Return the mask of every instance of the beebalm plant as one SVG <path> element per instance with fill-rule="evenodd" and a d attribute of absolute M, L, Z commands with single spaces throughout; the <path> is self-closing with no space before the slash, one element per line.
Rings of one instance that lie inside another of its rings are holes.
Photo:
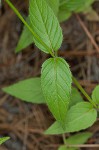
<path fill-rule="evenodd" d="M 43 63 L 41 71 L 41 77 L 37 78 L 33 78 L 21 81 L 15 84 L 5 88 L 2 90 L 11 95 L 19 98 L 27 102 L 42 104 L 41 103 L 47 104 L 48 107 L 56 121 L 45 132 L 45 134 L 61 134 L 70 133 L 82 130 L 92 126 L 97 119 L 97 111 L 99 107 L 99 85 L 94 89 L 92 93 L 92 97 L 89 96 L 74 77 L 73 76 L 71 72 L 70 68 L 67 62 L 62 58 L 56 55 L 58 50 L 61 46 L 63 39 L 62 30 L 60 26 L 57 18 L 50 4 L 45 0 L 30 0 L 29 3 L 29 14 L 28 21 L 30 22 L 26 22 L 19 12 L 9 0 L 5 0 L 12 9 L 25 25 L 27 30 L 31 33 L 33 41 L 38 48 L 45 53 L 50 54 L 51 58 L 48 59 Z M 88 101 L 85 102 L 76 88 L 72 87 L 72 81 L 74 82 L 77 87 L 87 99 Z M 64 138 L 65 149 L 67 148 L 66 146 L 65 137 L 63 136 Z M 61 150 L 64 149 L 64 146 L 62 146 Z M 83 142 L 81 140 L 80 144 L 85 142 Z M 28 40 L 27 38 L 26 41 Z"/>

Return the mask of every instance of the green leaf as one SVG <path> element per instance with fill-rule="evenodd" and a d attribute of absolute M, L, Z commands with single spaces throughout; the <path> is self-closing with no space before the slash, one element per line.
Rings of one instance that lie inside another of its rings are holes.
<path fill-rule="evenodd" d="M 59 0 L 46 0 L 46 1 L 49 5 L 53 11 L 56 16 L 57 16 L 59 9 Z"/>
<path fill-rule="evenodd" d="M 16 52 L 19 52 L 20 51 L 28 46 L 33 43 L 33 35 L 32 34 L 26 26 L 24 26 L 24 27 L 19 40 L 16 48 Z M 26 22 L 30 25 L 29 17 L 27 17 Z"/>
<path fill-rule="evenodd" d="M 66 120 L 66 116 L 70 100 L 71 86 L 72 79 L 70 70 L 68 65 L 65 60 L 59 57 L 55 57 L 57 58 L 51 58 L 47 60 L 46 60 L 42 66 L 41 83 L 43 93 L 47 104 L 50 110 L 56 119 L 57 120 L 64 126 L 65 120 Z"/>
<path fill-rule="evenodd" d="M 88 139 L 92 136 L 92 133 L 88 132 L 83 132 L 85 133 L 79 133 L 71 136 L 67 139 L 66 140 L 67 145 L 71 145 L 82 144 L 86 143 Z M 80 148 L 76 148 L 70 147 L 72 148 L 67 148 L 67 147 L 63 145 L 64 146 L 60 146 L 58 150 L 77 150 Z"/>
<path fill-rule="evenodd" d="M 40 78 L 33 78 L 25 80 L 24 80 L 17 83 L 8 87 L 7 87 L 2 90 L 9 94 L 18 98 L 24 101 L 28 102 L 42 104 L 40 103 L 45 103 L 45 102 L 42 92 L 41 87 Z"/>
<path fill-rule="evenodd" d="M 62 22 L 66 20 L 72 15 L 72 11 L 76 12 L 80 12 L 82 11 L 84 12 L 89 9 L 86 7 L 88 7 L 92 4 L 94 0 L 89 0 L 87 1 L 83 0 L 77 1 L 79 0 L 74 1 L 62 0 L 58 1 L 60 0 L 46 0 L 46 1 L 49 5 L 53 11 L 54 13 L 58 18 L 59 22 Z M 33 43 L 33 37 L 32 33 L 28 30 L 26 26 L 24 26 L 22 33 L 19 40 L 18 44 L 16 48 L 16 52 L 18 52 L 25 48 L 31 44 Z M 95 20 L 97 19 L 98 21 L 98 16 L 96 15 L 94 11 L 93 12 L 93 16 L 97 17 L 95 19 Z M 89 15 L 91 14 L 88 14 L 88 18 L 90 19 L 93 18 Z M 28 21 L 27 24 L 28 22 L 30 26 L 30 24 Z"/>
<path fill-rule="evenodd" d="M 9 137 L 3 137 L 1 138 L 0 139 L 0 145 L 4 143 L 5 142 L 11 138 Z"/>
<path fill-rule="evenodd" d="M 70 11 L 66 10 L 59 9 L 58 18 L 59 22 L 62 22 L 68 19 L 69 19 L 72 14 Z"/>
<path fill-rule="evenodd" d="M 63 129 L 58 122 L 56 122 L 44 133 L 47 134 L 60 134 L 64 133 L 73 132 L 79 131 L 87 128 L 91 126 L 96 120 L 97 116 L 97 112 L 89 102 L 81 102 L 77 104 L 70 108 L 70 110 L 68 111 L 66 119 L 65 130 L 63 130 Z"/>
<path fill-rule="evenodd" d="M 77 88 L 72 87 L 71 95 L 70 106 L 71 107 L 76 104 L 80 102 L 83 102 L 83 99 L 80 93 L 77 89 Z"/>
<path fill-rule="evenodd" d="M 86 0 L 88 1 L 85 0 L 84 5 L 85 6 L 81 5 L 83 6 L 79 9 L 75 11 L 79 13 L 80 12 L 84 12 L 90 8 L 91 6 L 95 1 L 96 0 Z"/>
<path fill-rule="evenodd" d="M 63 37 L 62 35 L 62 31 L 56 16 L 55 16 L 53 11 L 46 2 L 45 0 L 30 0 L 29 15 L 30 20 L 31 24 L 31 26 L 33 30 L 39 37 L 45 44 L 46 42 L 46 44 L 49 49 L 49 50 L 44 47 L 34 36 L 34 41 L 38 48 L 39 48 L 46 53 L 53 53 L 53 51 L 57 51 L 60 47 L 62 42 Z"/>
<path fill-rule="evenodd" d="M 69 137 L 70 138 L 66 139 L 66 143 L 71 145 L 82 144 L 86 143 L 88 139 L 92 136 L 92 133 L 88 132 L 83 132 L 85 133 L 79 133 Z"/>
<path fill-rule="evenodd" d="M 66 3 L 66 9 L 73 12 L 82 12 L 83 11 L 91 5 L 94 1 L 95 0 L 78 0 L 80 1 L 76 0 L 68 0 Z"/>
<path fill-rule="evenodd" d="M 24 80 L 17 83 L 8 87 L 4 88 L 3 91 L 5 91 L 7 93 L 20 99 L 28 102 L 36 103 L 40 104 L 38 103 L 46 103 L 44 99 L 43 94 L 41 90 L 41 79 L 39 78 L 32 78 L 30 79 Z M 80 94 L 76 88 L 72 87 L 71 95 L 70 106 L 70 107 L 74 105 L 79 102 L 83 101 L 83 100 Z M 32 95 L 33 99 L 29 98 L 31 97 L 27 95 L 31 95 L 31 91 L 32 91 Z M 36 89 L 36 93 L 35 94 L 35 90 L 34 87 L 36 87 L 37 91 Z M 35 95 L 36 94 L 38 95 L 38 97 Z M 29 89 L 28 91 L 26 90 Z"/>
<path fill-rule="evenodd" d="M 98 106 L 99 104 L 99 85 L 97 85 L 93 91 L 92 94 L 92 99 Z"/>
<path fill-rule="evenodd" d="M 59 10 L 58 14 L 58 18 L 59 22 L 62 22 L 68 19 L 72 14 L 72 12 L 67 9 L 66 6 L 67 1 L 65 0 L 60 0 Z"/>
<path fill-rule="evenodd" d="M 67 147 L 63 145 L 59 147 L 58 150 L 80 150 L 77 148 L 67 148 Z"/>
<path fill-rule="evenodd" d="M 31 32 L 30 32 L 26 26 L 24 26 L 24 27 L 19 40 L 16 48 L 16 52 L 18 52 L 25 48 L 31 44 L 33 43 L 33 36 Z M 59 9 L 58 11 L 59 7 L 59 0 L 46 0 L 46 1 L 49 5 L 55 14 L 57 16 Z M 30 26 L 29 16 L 27 18 L 27 22 Z"/>

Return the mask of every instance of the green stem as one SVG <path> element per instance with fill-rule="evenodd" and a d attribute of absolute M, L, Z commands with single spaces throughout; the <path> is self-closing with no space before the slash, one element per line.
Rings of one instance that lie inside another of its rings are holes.
<path fill-rule="evenodd" d="M 73 81 L 78 88 L 87 99 L 87 101 L 88 99 L 90 103 L 96 108 L 97 108 L 96 104 L 94 103 L 90 97 L 82 87 L 78 81 L 77 81 L 75 77 L 72 77 Z"/>
<path fill-rule="evenodd" d="M 37 40 L 38 42 L 39 40 L 39 43 L 43 45 L 48 51 L 51 55 L 53 57 L 55 57 L 53 53 L 50 49 L 40 38 L 32 29 L 27 23 L 20 13 L 19 12 L 15 7 L 10 1 L 11 0 L 5 0 L 6 2 L 11 8 L 19 18 L 23 23 L 29 30 Z"/>
<path fill-rule="evenodd" d="M 65 134 L 62 134 L 64 145 L 67 145 L 66 141 Z"/>

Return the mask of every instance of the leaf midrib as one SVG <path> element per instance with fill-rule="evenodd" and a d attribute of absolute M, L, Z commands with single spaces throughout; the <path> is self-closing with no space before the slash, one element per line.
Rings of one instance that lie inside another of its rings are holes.
<path fill-rule="evenodd" d="M 57 83 L 56 85 L 57 81 L 57 69 L 56 58 L 54 58 L 54 70 L 55 82 L 55 91 L 57 92 L 54 92 L 58 94 Z M 61 122 L 62 120 L 62 119 L 59 109 L 59 103 L 58 99 L 55 101 L 57 101 L 58 111 L 60 118 Z M 57 98 L 57 96 L 55 97 Z"/>
<path fill-rule="evenodd" d="M 36 2 L 37 7 L 41 17 L 42 21 L 43 24 L 46 32 L 46 34 L 49 40 L 50 44 L 51 47 L 50 47 L 53 53 L 53 50 L 51 42 L 49 37 L 48 34 L 46 27 L 44 23 L 44 21 L 42 15 L 38 6 Z M 46 2 L 47 7 L 49 7 L 47 3 Z"/>
<path fill-rule="evenodd" d="M 57 94 L 56 98 L 57 96 L 57 100 L 56 100 L 58 105 L 58 109 L 59 108 L 61 108 L 59 106 L 59 102 L 58 97 L 60 97 L 60 100 L 61 98 L 63 105 L 64 103 L 65 108 L 67 109 L 66 105 L 65 104 L 65 103 L 60 95 L 59 96 L 58 90 L 57 77 L 57 62 L 55 61 L 60 61 L 56 58 L 54 58 L 54 71 L 55 81 L 54 85 L 55 83 L 55 88 L 56 92 L 55 93 Z M 58 110 L 59 112 L 60 118 L 62 121 L 62 117 L 60 112 L 59 109 Z"/>

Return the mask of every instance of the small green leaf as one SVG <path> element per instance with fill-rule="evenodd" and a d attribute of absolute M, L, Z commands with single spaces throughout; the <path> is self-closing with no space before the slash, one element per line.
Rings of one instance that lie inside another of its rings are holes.
<path fill-rule="evenodd" d="M 42 104 L 40 103 L 45 103 L 45 102 L 42 92 L 41 87 L 40 78 L 33 78 L 25 80 L 24 80 L 17 83 L 8 87 L 7 87 L 2 90 L 9 94 L 18 98 L 24 101 L 28 102 Z"/>
<path fill-rule="evenodd" d="M 79 133 L 71 136 L 67 139 L 66 140 L 67 145 L 73 145 L 82 144 L 86 143 L 88 139 L 92 136 L 92 133 L 88 132 L 82 132 L 84 133 Z M 63 145 L 64 146 L 60 146 L 58 150 L 77 150 L 80 148 L 76 148 L 70 147 L 72 148 L 67 148 L 67 147 Z"/>
<path fill-rule="evenodd" d="M 57 51 L 60 47 L 63 39 L 61 27 L 60 26 L 56 16 L 55 15 L 53 11 L 46 2 L 45 0 L 30 0 L 29 15 L 30 20 L 31 24 L 31 26 L 33 30 L 46 45 L 47 45 L 48 49 L 45 48 L 47 47 L 44 47 L 34 36 L 34 41 L 38 48 L 39 48 L 46 53 L 53 53 L 53 51 Z"/>
<path fill-rule="evenodd" d="M 69 137 L 70 138 L 66 139 L 66 143 L 71 145 L 82 144 L 86 143 L 88 139 L 92 136 L 92 133 L 88 132 L 82 132 L 84 133 L 79 133 Z"/>
<path fill-rule="evenodd" d="M 56 119 L 57 120 L 58 120 L 63 126 L 66 119 L 66 116 L 70 100 L 71 86 L 72 78 L 70 70 L 68 65 L 65 60 L 59 57 L 55 57 L 57 58 L 51 58 L 45 61 L 42 67 L 41 82 L 42 90 L 45 97 L 46 102 L 50 110 Z"/>
<path fill-rule="evenodd" d="M 9 137 L 3 137 L 1 138 L 0 139 L 0 145 L 4 143 L 5 142 L 11 138 Z"/>
<path fill-rule="evenodd" d="M 63 130 L 63 129 L 58 122 L 56 122 L 44 133 L 47 134 L 60 134 L 64 133 L 73 132 L 79 131 L 87 128 L 91 126 L 96 120 L 97 116 L 97 112 L 89 102 L 81 102 L 77 104 L 70 108 L 70 110 L 68 111 L 66 119 L 65 130 Z"/>
<path fill-rule="evenodd" d="M 24 26 L 24 27 L 19 40 L 16 48 L 16 52 L 18 52 L 25 48 L 31 44 L 33 43 L 33 36 L 31 32 L 30 32 L 26 26 Z M 27 17 L 26 22 L 30 25 L 29 17 Z"/>
<path fill-rule="evenodd" d="M 98 106 L 99 104 L 99 85 L 97 85 L 93 91 L 92 94 L 92 99 Z"/>
<path fill-rule="evenodd" d="M 72 87 L 71 95 L 70 106 L 71 107 L 76 104 L 80 102 L 83 102 L 83 99 L 80 93 L 77 89 L 77 88 Z"/>
<path fill-rule="evenodd" d="M 58 150 L 80 150 L 77 148 L 67 148 L 67 147 L 63 145 L 59 147 Z"/>

